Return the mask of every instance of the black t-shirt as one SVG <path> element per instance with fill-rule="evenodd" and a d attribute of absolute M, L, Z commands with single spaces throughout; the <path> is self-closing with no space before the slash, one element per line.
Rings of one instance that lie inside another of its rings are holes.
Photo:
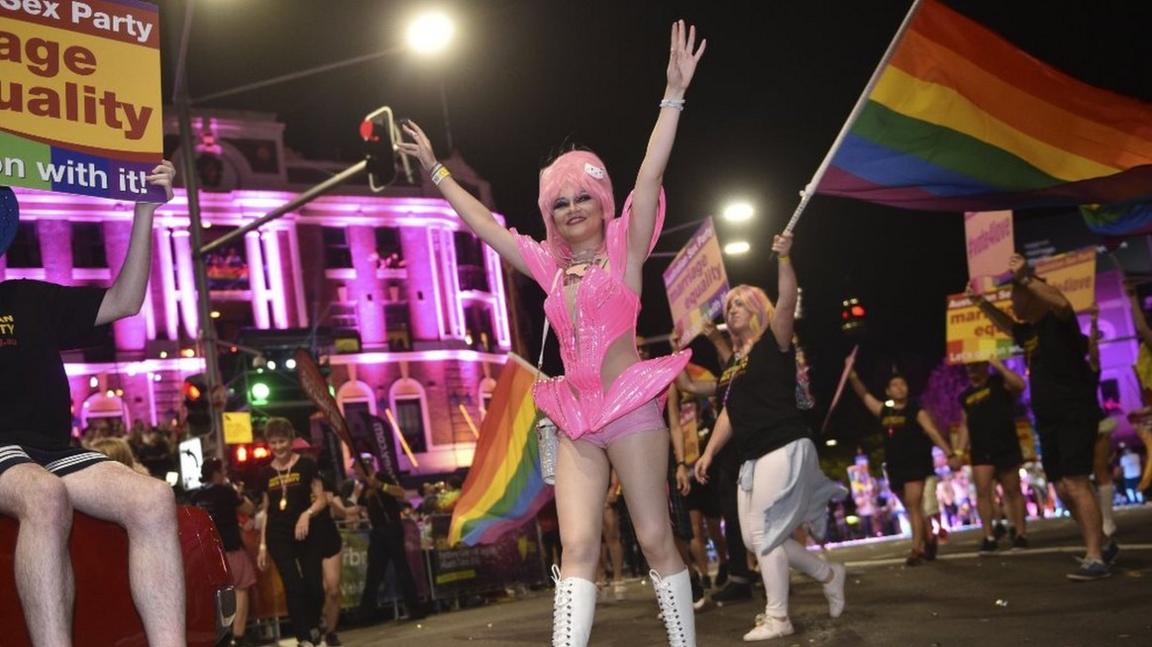
<path fill-rule="evenodd" d="M 221 537 L 225 551 L 233 551 L 243 548 L 237 516 L 237 509 L 243 502 L 240 496 L 232 487 L 222 484 L 211 484 L 197 491 L 193 496 L 193 503 L 199 507 L 204 508 L 211 516 Z"/>
<path fill-rule="evenodd" d="M 1014 408 L 1015 398 L 1005 384 L 1003 376 L 998 373 L 989 376 L 986 382 L 980 387 L 969 386 L 959 397 L 960 403 L 965 412 L 973 454 L 994 453 L 1013 449 L 1018 446 L 1014 417 Z"/>
<path fill-rule="evenodd" d="M 382 529 L 392 527 L 398 528 L 401 521 L 400 505 L 398 500 L 389 494 L 378 489 L 371 489 L 366 486 L 361 503 L 365 507 L 371 524 L 374 529 Z M 381 484 L 390 485 L 397 485 L 396 481 L 382 471 L 376 474 L 376 478 Z"/>
<path fill-rule="evenodd" d="M 70 389 L 60 352 L 85 346 L 91 341 L 96 317 L 105 293 L 104 288 L 70 287 L 30 280 L 0 281 L 0 444 L 19 444 L 42 449 L 63 449 L 68 447 L 73 421 Z"/>
<path fill-rule="evenodd" d="M 268 494 L 268 534 L 293 535 L 299 516 L 312 505 L 312 482 L 320 476 L 315 462 L 309 458 L 301 456 L 287 471 L 274 468 L 271 463 L 261 470 L 257 485 L 259 491 Z M 282 499 L 286 502 L 281 510 Z"/>
<path fill-rule="evenodd" d="M 932 442 L 917 419 L 921 408 L 910 402 L 900 409 L 885 404 L 881 407 L 880 420 L 884 433 L 885 456 L 891 470 L 903 475 L 910 470 L 918 472 L 923 471 L 925 467 L 930 471 L 933 463 L 932 452 Z"/>
<path fill-rule="evenodd" d="M 732 428 L 731 444 L 737 461 L 754 460 L 791 442 L 812 435 L 796 405 L 796 365 L 794 348 L 781 352 L 770 332 L 755 344 L 747 355 L 739 358 L 734 353 L 717 384 L 717 393 L 728 415 Z"/>
<path fill-rule="evenodd" d="M 1017 344 L 1024 349 L 1029 369 L 1032 407 L 1037 416 L 1043 418 L 1059 414 L 1072 408 L 1097 406 L 1090 367 L 1086 359 L 1087 347 L 1086 337 L 1082 334 L 1075 316 L 1063 319 L 1050 312 L 1036 324 L 1016 323 L 1013 327 L 1013 335 Z"/>

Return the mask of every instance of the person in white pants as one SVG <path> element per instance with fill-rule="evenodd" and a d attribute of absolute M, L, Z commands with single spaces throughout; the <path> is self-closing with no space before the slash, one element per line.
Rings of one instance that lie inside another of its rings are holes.
<path fill-rule="evenodd" d="M 828 501 L 845 497 L 848 490 L 829 481 L 820 471 L 812 433 L 796 403 L 796 366 L 793 333 L 798 284 L 790 256 L 792 236 L 787 232 L 774 238 L 773 251 L 779 256 L 778 299 L 775 308 L 761 289 L 744 285 L 731 289 L 724 299 L 725 318 L 735 351 L 716 386 L 723 406 L 708 447 L 695 466 L 697 480 L 707 483 L 708 469 L 717 451 L 731 441 L 742 462 L 737 500 L 744 541 L 754 551 L 759 562 L 767 600 L 764 614 L 744 637 L 745 641 L 767 640 L 794 633 L 788 614 L 789 566 L 794 567 L 822 583 L 832 618 L 839 617 L 844 607 L 845 568 L 839 564 L 830 564 L 811 554 L 791 536 L 802 525 L 816 539 L 823 538 L 826 527 Z"/>

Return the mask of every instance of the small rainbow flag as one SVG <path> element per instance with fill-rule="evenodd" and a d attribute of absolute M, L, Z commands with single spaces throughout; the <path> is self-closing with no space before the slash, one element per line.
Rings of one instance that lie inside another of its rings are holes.
<path fill-rule="evenodd" d="M 934 0 L 924 0 L 890 51 L 890 58 L 818 186 L 817 192 L 912 209 L 959 211 L 979 211 L 1047 206 L 1106 205 L 1085 208 L 1085 219 L 1094 230 L 1115 233 L 1152 224 L 1152 213 L 1145 203 L 1152 201 L 1152 105 L 1085 84 L 1028 55 L 995 33 Z"/>
<path fill-rule="evenodd" d="M 553 495 L 553 489 L 544 483 L 540 470 L 535 426 L 539 416 L 530 391 L 536 379 L 536 370 L 517 355 L 509 354 L 496 385 L 487 413 L 481 424 L 473 464 L 463 485 L 461 495 L 454 509 L 448 540 L 449 546 L 462 542 L 471 546 L 495 541 L 503 534 L 520 526 L 533 517 Z"/>

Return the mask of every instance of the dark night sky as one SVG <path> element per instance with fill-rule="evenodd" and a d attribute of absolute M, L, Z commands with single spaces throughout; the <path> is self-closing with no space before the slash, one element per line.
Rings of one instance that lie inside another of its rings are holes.
<path fill-rule="evenodd" d="M 690 92 L 667 177 L 670 226 L 716 212 L 729 198 L 744 197 L 758 206 L 757 222 L 744 233 L 720 223 L 721 240 L 748 236 L 757 252 L 727 264 L 731 281 L 761 284 L 774 294 L 775 272 L 766 255 L 770 235 L 782 228 L 911 2 L 808 0 L 804 2 L 650 2 L 535 0 L 475 0 L 441 4 L 456 16 L 459 37 L 452 51 L 438 61 L 418 61 L 404 54 L 322 76 L 220 100 L 211 107 L 273 111 L 286 123 L 286 144 L 310 158 L 355 161 L 359 152 L 355 128 L 362 115 L 381 104 L 422 123 L 445 156 L 438 83 L 445 80 L 456 147 L 493 186 L 499 210 L 520 230 L 538 235 L 544 230 L 535 204 L 539 164 L 565 140 L 588 145 L 605 159 L 621 202 L 639 165 L 663 89 L 670 23 L 681 16 L 694 23 L 710 43 Z M 798 227 L 795 257 L 808 312 L 802 330 L 813 361 L 818 398 L 826 404 L 849 343 L 838 331 L 840 300 L 848 296 L 860 297 L 870 310 L 863 359 L 865 376 L 896 360 L 910 373 L 915 387 L 943 354 L 943 295 L 961 290 L 966 276 L 961 215 L 914 212 L 817 196 Z M 426 3 L 353 0 L 197 0 L 189 64 L 192 97 L 399 44 L 405 18 Z M 1152 42 L 1148 1 L 949 0 L 948 4 L 996 30 L 1033 55 L 1091 83 L 1152 101 Z M 650 261 L 640 333 L 659 334 L 671 327 L 659 277 L 663 261 Z M 859 419 L 851 413 L 837 416 L 838 435 L 853 436 Z M 165 16 L 169 29 L 182 20 L 182 3 L 172 3 Z M 676 249 L 685 239 L 672 233 L 660 248 Z M 539 308 L 532 308 L 531 330 L 539 326 Z"/>

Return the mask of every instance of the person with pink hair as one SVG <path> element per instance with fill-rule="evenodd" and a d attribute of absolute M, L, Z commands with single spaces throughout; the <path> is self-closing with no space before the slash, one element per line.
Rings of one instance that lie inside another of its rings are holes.
<path fill-rule="evenodd" d="M 662 179 L 671 153 L 686 92 L 707 42 L 696 47 L 695 29 L 678 20 L 672 27 L 666 91 L 633 190 L 617 219 L 611 183 L 603 162 L 594 153 L 576 150 L 563 154 L 540 173 L 539 205 L 548 234 L 542 243 L 507 229 L 436 160 L 428 137 L 411 121 L 403 126 L 411 142 L 400 143 L 401 152 L 417 157 L 443 195 L 473 232 L 517 269 L 532 277 L 548 294 L 543 309 L 558 338 L 566 375 L 536 383 L 534 401 L 560 428 L 555 490 L 564 557 L 562 570 L 553 569 L 556 586 L 552 645 L 583 646 L 589 639 L 597 594 L 594 582 L 600 554 L 601 523 L 611 467 L 618 473 L 639 542 L 647 559 L 670 645 L 688 647 L 696 644 L 689 574 L 674 544 L 669 524 L 665 471 L 669 441 L 660 406 L 669 384 L 688 362 L 689 352 L 641 361 L 636 350 L 635 331 L 640 305 L 643 264 L 657 241 L 665 212 Z"/>

